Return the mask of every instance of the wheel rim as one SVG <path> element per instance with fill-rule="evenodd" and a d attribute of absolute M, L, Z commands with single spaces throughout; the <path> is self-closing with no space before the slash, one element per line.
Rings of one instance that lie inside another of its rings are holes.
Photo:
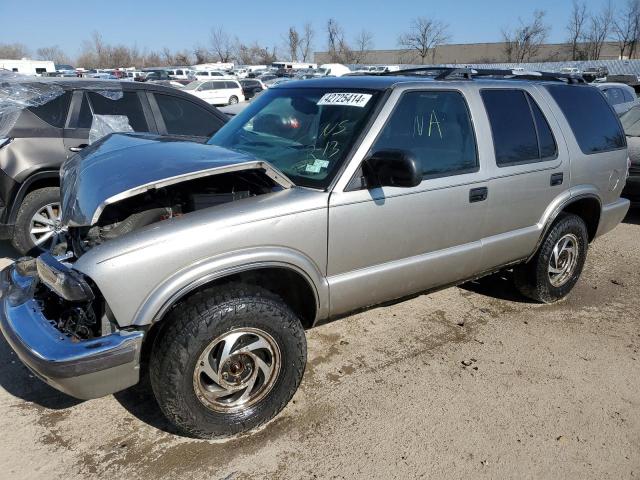
<path fill-rule="evenodd" d="M 67 228 L 62 225 L 61 220 L 61 211 L 59 202 L 54 202 L 43 206 L 34 214 L 30 221 L 29 228 L 29 232 L 31 240 L 35 246 L 45 250 L 50 250 L 64 239 Z"/>
<path fill-rule="evenodd" d="M 549 280 L 552 286 L 559 287 L 565 284 L 572 276 L 578 261 L 579 253 L 578 238 L 572 234 L 566 234 L 558 240 L 553 249 L 549 260 L 548 271 Z"/>
<path fill-rule="evenodd" d="M 215 411 L 229 413 L 247 409 L 261 400 L 269 393 L 278 377 L 281 366 L 281 356 L 279 347 L 273 338 L 262 330 L 254 328 L 236 328 L 213 340 L 204 350 L 198 359 L 194 371 L 193 382 L 196 395 L 205 406 Z"/>
<path fill-rule="evenodd" d="M 231 97 L 229 101 L 230 104 L 236 104 L 238 103 L 238 99 L 235 97 Z"/>

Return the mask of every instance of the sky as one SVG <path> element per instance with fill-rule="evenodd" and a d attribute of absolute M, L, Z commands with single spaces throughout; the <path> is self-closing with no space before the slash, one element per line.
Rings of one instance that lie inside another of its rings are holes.
<path fill-rule="evenodd" d="M 397 36 L 407 30 L 412 18 L 423 16 L 436 18 L 448 24 L 452 43 L 495 42 L 501 40 L 501 31 L 506 27 L 517 24 L 519 17 L 530 18 L 535 8 L 547 11 L 547 21 L 551 26 L 549 42 L 560 42 L 566 39 L 565 27 L 571 11 L 571 0 L 440 0 L 368 0 L 246 0 L 242 1 L 168 0 L 0 0 L 0 43 L 22 42 L 34 52 L 38 47 L 58 45 L 72 58 L 78 55 L 81 43 L 95 31 L 100 32 L 107 43 L 135 45 L 141 49 L 160 51 L 165 47 L 175 50 L 192 50 L 195 45 L 208 45 L 210 29 L 221 25 L 228 33 L 246 43 L 257 41 L 263 46 L 283 46 L 285 33 L 292 24 L 300 30 L 306 21 L 312 23 L 316 32 L 314 51 L 326 50 L 326 36 L 323 29 L 328 19 L 334 17 L 344 29 L 347 40 L 351 40 L 363 29 L 373 33 L 373 46 L 377 49 L 397 48 Z M 587 4 L 593 11 L 601 9 L 605 0 L 588 0 Z M 623 5 L 625 0 L 613 0 L 614 5 Z"/>

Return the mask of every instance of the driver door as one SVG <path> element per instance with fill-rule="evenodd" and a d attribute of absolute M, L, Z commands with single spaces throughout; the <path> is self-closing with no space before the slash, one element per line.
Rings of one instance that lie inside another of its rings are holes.
<path fill-rule="evenodd" d="M 419 186 L 406 188 L 388 186 L 370 189 L 358 187 L 361 167 L 345 188 L 333 190 L 329 201 L 328 274 L 331 302 L 331 315 L 340 315 L 362 307 L 381 303 L 470 277 L 476 270 L 480 262 L 482 226 L 486 212 L 487 178 L 481 164 L 469 108 L 461 91 L 406 91 L 400 98 L 369 150 L 370 154 L 377 151 L 402 149 L 422 163 L 423 179 Z"/>

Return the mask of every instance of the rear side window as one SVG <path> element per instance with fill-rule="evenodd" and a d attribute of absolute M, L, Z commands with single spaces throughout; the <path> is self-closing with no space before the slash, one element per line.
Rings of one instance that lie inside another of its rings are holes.
<path fill-rule="evenodd" d="M 72 94 L 70 91 L 66 91 L 65 93 L 42 105 L 37 107 L 31 107 L 29 110 L 51 126 L 58 128 L 64 128 Z"/>
<path fill-rule="evenodd" d="M 174 135 L 197 136 L 209 137 L 219 130 L 223 124 L 222 120 L 212 113 L 202 107 L 187 100 L 172 96 L 156 93 L 155 98 L 158 105 L 168 133 Z"/>
<path fill-rule="evenodd" d="M 225 89 L 226 87 L 225 82 L 221 81 L 210 82 L 213 84 L 213 88 L 217 90 L 218 89 Z"/>
<path fill-rule="evenodd" d="M 237 82 L 231 81 L 226 81 L 225 84 L 227 89 L 233 89 L 240 88 L 238 84 L 235 83 Z"/>
<path fill-rule="evenodd" d="M 616 115 L 602 94 L 595 88 L 587 86 L 552 85 L 546 87 L 564 114 L 583 153 L 592 154 L 620 149 L 626 147 L 626 140 Z"/>
<path fill-rule="evenodd" d="M 93 114 L 102 115 L 124 115 L 128 117 L 129 123 L 135 132 L 147 132 L 149 128 L 146 121 L 141 103 L 137 93 L 133 92 L 123 92 L 123 97 L 117 100 L 112 100 L 96 92 L 89 92 L 88 96 L 93 110 Z"/>
<path fill-rule="evenodd" d="M 458 92 L 446 91 L 405 92 L 372 148 L 373 152 L 391 149 L 400 149 L 410 152 L 421 162 L 423 177 L 430 178 L 461 174 L 476 171 L 478 166 L 475 137 L 466 103 L 462 95 Z"/>
<path fill-rule="evenodd" d="M 555 157 L 557 149 L 555 140 L 545 117 L 531 96 L 523 90 L 483 90 L 481 94 L 490 122 L 494 144 L 496 162 L 499 167 L 509 166 L 543 161 Z"/>
<path fill-rule="evenodd" d="M 631 92 L 625 89 L 623 89 L 622 91 L 623 93 L 625 103 L 626 102 L 630 102 L 634 101 L 634 98 Z"/>

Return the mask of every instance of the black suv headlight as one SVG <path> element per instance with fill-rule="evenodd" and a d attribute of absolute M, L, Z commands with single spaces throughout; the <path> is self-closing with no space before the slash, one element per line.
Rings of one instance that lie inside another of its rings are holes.
<path fill-rule="evenodd" d="M 83 279 L 81 274 L 69 268 L 60 262 L 49 253 L 43 253 L 36 261 L 38 275 L 40 280 L 54 292 L 67 301 L 76 302 L 90 301 L 94 299 L 94 295 L 88 283 Z"/>

